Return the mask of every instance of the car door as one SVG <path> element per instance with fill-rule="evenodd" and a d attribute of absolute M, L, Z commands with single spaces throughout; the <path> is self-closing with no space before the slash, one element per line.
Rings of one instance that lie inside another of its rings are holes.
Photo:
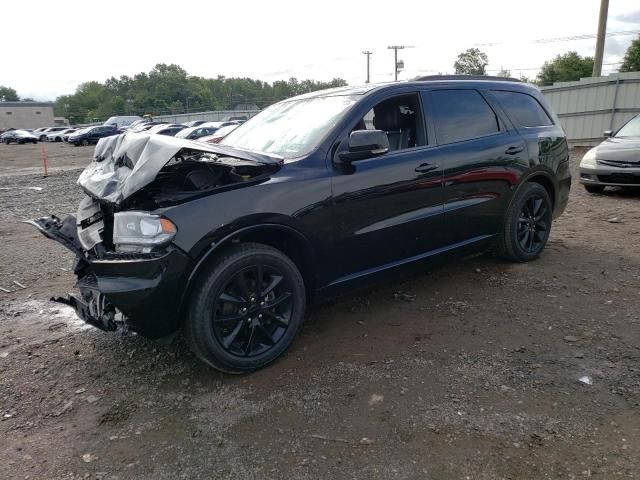
<path fill-rule="evenodd" d="M 333 194 L 334 250 L 337 260 L 334 284 L 414 260 L 440 246 L 439 235 L 442 225 L 443 200 L 442 193 L 442 170 L 439 165 L 431 163 L 430 147 L 419 92 L 405 94 L 378 96 L 360 107 L 349 126 L 343 133 L 340 145 L 333 156 L 332 190 Z M 336 160 L 348 144 L 348 136 L 353 130 L 373 129 L 385 131 L 390 141 L 390 150 L 385 154 L 376 157 L 351 162 L 345 165 Z"/>
<path fill-rule="evenodd" d="M 443 188 L 444 218 L 447 228 L 443 233 L 445 242 L 448 246 L 482 240 L 499 232 L 512 188 L 517 182 L 526 162 L 526 146 L 524 141 L 510 125 L 496 106 L 490 103 L 490 99 L 477 88 L 441 88 L 423 92 L 423 98 L 433 121 L 437 145 L 435 162 L 443 167 Z"/>

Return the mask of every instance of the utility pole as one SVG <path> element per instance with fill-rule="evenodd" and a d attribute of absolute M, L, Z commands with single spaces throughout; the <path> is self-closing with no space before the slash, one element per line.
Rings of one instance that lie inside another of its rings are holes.
<path fill-rule="evenodd" d="M 606 27 L 607 21 L 609 0 L 601 0 L 599 16 L 597 38 L 595 55 L 593 68 L 592 77 L 599 77 L 602 73 L 603 56 L 605 43 Z"/>
<path fill-rule="evenodd" d="M 370 83 L 370 57 L 372 54 L 372 52 L 367 50 L 362 52 L 367 58 L 367 65 L 366 69 L 367 69 L 366 83 Z"/>
<path fill-rule="evenodd" d="M 401 50 L 407 48 L 414 48 L 411 46 L 398 45 L 394 46 L 389 46 L 386 48 L 395 50 L 394 51 L 394 81 L 398 80 L 399 67 L 398 62 L 398 50 Z"/>

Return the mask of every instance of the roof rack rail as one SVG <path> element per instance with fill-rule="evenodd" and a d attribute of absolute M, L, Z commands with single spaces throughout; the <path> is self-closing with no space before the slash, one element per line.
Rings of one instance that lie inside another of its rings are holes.
<path fill-rule="evenodd" d="M 413 81 L 420 81 L 443 80 L 484 80 L 499 81 L 520 82 L 520 80 L 515 78 L 507 77 L 492 76 L 480 75 L 431 75 L 429 76 L 416 77 Z"/>

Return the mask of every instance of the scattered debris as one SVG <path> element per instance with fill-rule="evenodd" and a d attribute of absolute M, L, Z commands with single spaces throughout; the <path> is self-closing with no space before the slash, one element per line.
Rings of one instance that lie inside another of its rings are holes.
<path fill-rule="evenodd" d="M 622 223 L 622 220 L 618 217 L 613 217 L 606 220 L 610 223 Z"/>
<path fill-rule="evenodd" d="M 578 341 L 578 338 L 574 336 L 570 335 L 568 335 L 564 337 L 564 339 L 566 342 L 573 343 Z"/>
<path fill-rule="evenodd" d="M 348 440 L 340 438 L 333 438 L 318 434 L 311 434 L 311 438 L 312 438 L 320 440 L 337 442 L 350 444 L 354 442 L 352 442 Z"/>
<path fill-rule="evenodd" d="M 9 354 L 9 352 L 7 351 L 0 353 L 0 358 L 7 358 Z"/>
<path fill-rule="evenodd" d="M 369 445 L 375 442 L 373 440 L 368 438 L 369 437 L 364 437 L 360 439 L 359 443 L 363 445 Z"/>
<path fill-rule="evenodd" d="M 85 463 L 89 463 L 95 460 L 97 457 L 89 453 L 87 453 L 82 455 L 82 459 Z"/>
<path fill-rule="evenodd" d="M 15 280 L 13 280 L 12 283 L 13 283 L 22 289 L 26 289 L 27 287 L 21 283 Z"/>
<path fill-rule="evenodd" d="M 12 293 L 11 291 L 4 288 L 0 287 L 0 290 L 6 293 Z"/>
<path fill-rule="evenodd" d="M 392 295 L 395 300 L 407 302 L 413 302 L 417 299 L 415 294 L 411 294 L 400 292 L 396 292 Z"/>
<path fill-rule="evenodd" d="M 369 405 L 372 406 L 383 401 L 384 400 L 384 396 L 383 395 L 379 395 L 374 393 L 375 394 L 372 394 L 368 402 Z"/>
<path fill-rule="evenodd" d="M 588 385 L 592 385 L 593 383 L 593 381 L 591 377 L 589 376 L 583 376 L 578 379 L 578 381 L 584 384 Z"/>
<path fill-rule="evenodd" d="M 99 399 L 100 398 L 94 395 L 89 395 L 86 399 L 87 402 L 92 404 L 98 401 Z"/>
<path fill-rule="evenodd" d="M 86 390 L 86 388 L 82 387 L 78 389 L 74 392 L 77 394 L 81 394 L 85 392 Z"/>

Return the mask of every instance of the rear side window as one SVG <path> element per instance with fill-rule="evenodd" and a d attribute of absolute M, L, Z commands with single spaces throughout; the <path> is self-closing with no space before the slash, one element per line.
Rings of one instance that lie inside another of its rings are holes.
<path fill-rule="evenodd" d="M 490 135 L 500 131 L 497 116 L 482 96 L 475 90 L 437 90 L 431 92 L 433 103 L 435 130 L 438 143 L 445 144 Z"/>
<path fill-rule="evenodd" d="M 510 118 L 518 125 L 522 127 L 529 127 L 548 126 L 554 124 L 536 99 L 529 95 L 524 93 L 509 91 L 492 91 Z"/>

